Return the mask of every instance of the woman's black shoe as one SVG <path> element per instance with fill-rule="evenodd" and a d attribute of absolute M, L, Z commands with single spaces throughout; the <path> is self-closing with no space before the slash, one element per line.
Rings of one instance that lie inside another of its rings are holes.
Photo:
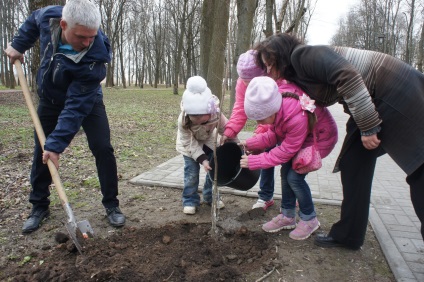
<path fill-rule="evenodd" d="M 343 247 L 343 244 L 340 243 L 327 234 L 317 234 L 315 237 L 314 241 L 315 245 L 326 248 L 339 247 Z"/>
<path fill-rule="evenodd" d="M 357 250 L 361 248 L 359 247 L 351 247 L 341 243 L 329 235 L 327 234 L 318 234 L 315 236 L 314 243 L 316 245 L 325 248 L 341 247 L 350 249 L 355 250 Z"/>

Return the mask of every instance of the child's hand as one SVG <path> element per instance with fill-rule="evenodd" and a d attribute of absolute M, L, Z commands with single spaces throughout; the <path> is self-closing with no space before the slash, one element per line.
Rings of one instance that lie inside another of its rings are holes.
<path fill-rule="evenodd" d="M 212 170 L 212 168 L 211 168 L 208 160 L 204 160 L 202 163 L 202 167 L 203 166 L 206 173 L 210 170 Z"/>
<path fill-rule="evenodd" d="M 244 149 L 243 150 L 245 155 L 249 155 L 250 153 L 246 147 L 246 141 L 238 141 L 240 142 L 236 144 L 240 146 Z"/>
<path fill-rule="evenodd" d="M 229 139 L 228 136 L 222 135 L 220 139 L 220 145 L 222 145 Z"/>
<path fill-rule="evenodd" d="M 242 155 L 240 161 L 240 166 L 243 168 L 249 168 L 248 161 L 248 156 L 246 155 Z"/>

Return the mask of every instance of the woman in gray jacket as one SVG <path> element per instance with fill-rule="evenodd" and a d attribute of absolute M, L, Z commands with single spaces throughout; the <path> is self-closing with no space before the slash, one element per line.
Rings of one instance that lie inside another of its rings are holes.
<path fill-rule="evenodd" d="M 358 250 L 363 244 L 367 227 L 372 183 L 377 158 L 387 152 L 407 175 L 406 181 L 410 186 L 411 199 L 416 213 L 421 223 L 421 233 L 424 239 L 423 221 L 424 216 L 424 154 L 424 75 L 404 62 L 389 55 L 372 51 L 344 47 L 324 46 L 310 46 L 302 44 L 295 36 L 281 33 L 269 37 L 257 45 L 257 63 L 269 72 L 275 68 L 280 71 L 281 77 L 298 85 L 322 106 L 329 106 L 338 102 L 343 104 L 346 113 L 350 115 L 347 125 L 347 133 L 339 156 L 335 166 L 334 172 L 340 171 L 344 198 L 342 203 L 340 220 L 332 226 L 329 234 L 320 234 L 315 237 L 315 244 L 324 247 L 345 247 Z"/>

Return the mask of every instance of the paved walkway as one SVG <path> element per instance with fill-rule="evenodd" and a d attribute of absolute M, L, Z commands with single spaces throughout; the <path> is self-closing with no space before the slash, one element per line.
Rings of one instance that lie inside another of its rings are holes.
<path fill-rule="evenodd" d="M 414 212 L 410 199 L 408 186 L 405 180 L 406 175 L 393 161 L 389 156 L 385 155 L 378 159 L 373 186 L 370 214 L 370 222 L 384 253 L 397 281 L 424 281 L 424 244 L 419 230 L 420 223 Z M 323 160 L 323 168 L 307 175 L 307 181 L 311 188 L 313 197 L 315 202 L 340 205 L 342 198 L 342 191 L 339 173 L 332 173 L 332 169 L 340 149 L 345 133 L 345 123 L 348 117 L 340 105 L 335 105 L 329 108 L 338 124 L 340 140 L 331 154 Z M 177 156 L 149 171 L 145 172 L 129 181 L 133 184 L 183 188 L 183 160 L 182 156 Z M 229 193 L 242 196 L 257 197 L 258 182 L 253 188 L 246 192 L 220 186 L 221 193 Z M 278 168 L 276 169 L 275 186 L 275 199 L 281 199 L 281 187 Z M 248 132 L 242 132 L 239 136 L 242 140 L 249 136 Z M 202 180 L 204 173 L 201 169 Z"/>

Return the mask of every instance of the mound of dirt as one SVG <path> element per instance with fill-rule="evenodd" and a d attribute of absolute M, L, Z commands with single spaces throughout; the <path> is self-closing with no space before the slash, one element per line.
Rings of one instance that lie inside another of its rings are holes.
<path fill-rule="evenodd" d="M 395 281 L 371 229 L 368 230 L 366 243 L 360 251 L 353 251 L 345 249 L 324 249 L 313 245 L 313 237 L 303 241 L 295 241 L 288 237 L 289 231 L 266 233 L 261 229 L 261 225 L 279 213 L 279 208 L 276 204 L 267 211 L 250 209 L 255 199 L 230 195 L 222 196 L 227 207 L 220 211 L 216 229 L 217 233 L 211 234 L 211 207 L 203 204 L 194 216 L 183 215 L 179 199 L 181 190 L 157 187 L 138 187 L 123 185 L 121 198 L 128 198 L 136 193 L 141 193 L 144 198 L 126 201 L 122 207 L 127 216 L 127 225 L 119 230 L 109 226 L 101 210 L 100 201 L 95 199 L 89 208 L 76 210 L 79 217 L 88 219 L 95 231 L 95 237 L 83 241 L 83 255 L 79 254 L 69 238 L 63 225 L 63 211 L 60 206 L 52 207 L 51 216 L 38 231 L 26 236 L 19 235 L 23 219 L 9 224 L 10 235 L 8 244 L 2 246 L 3 258 L 0 264 L 0 281 L 255 281 L 267 276 L 266 281 Z M 315 205 L 321 224 L 321 231 L 326 231 L 339 214 L 339 206 Z"/>
<path fill-rule="evenodd" d="M 235 232 L 225 232 L 221 235 L 212 236 L 210 224 L 181 223 L 183 224 L 171 224 L 158 228 L 123 228 L 119 234 L 115 234 L 106 239 L 92 239 L 86 242 L 83 248 L 83 256 L 77 253 L 65 243 L 60 244 L 52 250 L 36 254 L 37 260 L 43 260 L 42 264 L 24 268 L 15 274 L 15 281 L 81 281 L 85 280 L 100 281 L 234 281 L 253 270 L 258 261 L 272 261 L 278 257 L 274 247 L 270 248 L 273 237 L 263 233 L 253 232 L 243 226 Z"/>

